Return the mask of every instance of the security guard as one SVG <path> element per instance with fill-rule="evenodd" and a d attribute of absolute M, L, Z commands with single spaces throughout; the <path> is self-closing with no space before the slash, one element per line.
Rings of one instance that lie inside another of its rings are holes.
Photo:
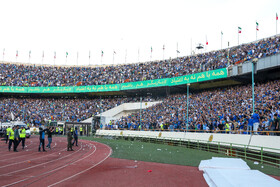
<path fill-rule="evenodd" d="M 9 139 L 9 132 L 13 129 L 10 127 L 9 126 L 6 130 L 6 145 Z"/>
<path fill-rule="evenodd" d="M 22 149 L 24 149 L 25 145 L 25 139 L 26 135 L 25 128 L 23 127 L 21 127 L 19 134 L 19 139 L 20 137 L 18 144 L 19 146 L 20 142 L 22 142 L 21 145 L 22 145 Z"/>
<path fill-rule="evenodd" d="M 59 130 L 57 126 L 56 129 L 56 134 L 59 134 Z"/>
<path fill-rule="evenodd" d="M 162 131 L 163 129 L 164 131 L 164 124 L 163 123 L 160 125 Z"/>
<path fill-rule="evenodd" d="M 228 122 L 227 121 L 225 127 L 226 133 L 229 133 L 230 129 L 230 126 Z"/>
<path fill-rule="evenodd" d="M 21 141 L 22 143 L 22 149 L 24 149 L 25 145 L 26 131 L 24 127 L 21 127 L 20 134 L 20 139 L 18 144 L 18 146 Z"/>
<path fill-rule="evenodd" d="M 81 125 L 80 127 L 80 136 L 84 135 L 83 134 L 83 129 Z"/>
<path fill-rule="evenodd" d="M 63 129 L 64 128 L 60 127 L 60 134 L 63 135 Z"/>
<path fill-rule="evenodd" d="M 10 130 L 9 131 L 9 147 L 8 145 L 9 152 L 13 143 L 13 146 L 14 152 L 18 152 L 16 149 L 16 147 L 14 139 L 14 133 L 15 127 L 14 127 Z"/>
<path fill-rule="evenodd" d="M 72 136 L 73 134 L 73 127 L 72 126 L 70 131 Z"/>

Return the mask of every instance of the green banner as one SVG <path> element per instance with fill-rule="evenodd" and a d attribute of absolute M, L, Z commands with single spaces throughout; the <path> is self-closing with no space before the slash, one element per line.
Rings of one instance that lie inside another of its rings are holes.
<path fill-rule="evenodd" d="M 28 92 L 28 88 L 26 87 L 16 87 L 4 86 L 0 86 L 0 92 L 11 93 L 26 93 Z"/>
<path fill-rule="evenodd" d="M 0 86 L 0 92 L 4 93 L 75 93 L 98 92 L 105 92 L 125 90 L 138 89 L 157 87 L 170 86 L 182 85 L 183 84 L 199 82 L 206 81 L 223 78 L 227 77 L 227 68 L 220 69 L 188 75 L 178 77 L 161 79 L 150 80 L 144 81 L 132 82 L 119 84 L 97 85 L 84 86 L 66 87 L 18 87 Z"/>
<path fill-rule="evenodd" d="M 121 88 L 119 89 L 124 90 L 137 89 L 146 88 L 157 87 L 168 86 L 169 79 L 167 78 L 163 79 L 159 79 L 144 81 L 135 82 L 127 83 L 123 83 L 121 84 Z"/>
<path fill-rule="evenodd" d="M 28 93 L 73 93 L 73 91 L 74 87 L 28 87 Z"/>
<path fill-rule="evenodd" d="M 90 92 L 101 92 L 116 91 L 120 91 L 120 85 L 118 84 L 112 84 L 110 85 L 98 85 L 86 86 L 82 86 L 74 87 L 74 91 L 75 93 Z"/>
<path fill-rule="evenodd" d="M 188 75 L 178 77 L 170 78 L 170 81 L 169 86 L 181 85 L 182 84 L 192 83 L 206 81 L 223 78 L 227 77 L 227 69 L 225 68 L 221 69 L 204 72 Z"/>

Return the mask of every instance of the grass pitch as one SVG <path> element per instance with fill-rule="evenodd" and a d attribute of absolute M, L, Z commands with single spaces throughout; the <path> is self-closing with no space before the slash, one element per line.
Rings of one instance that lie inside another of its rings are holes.
<path fill-rule="evenodd" d="M 182 165 L 199 167 L 198 166 L 201 160 L 211 159 L 213 157 L 229 157 L 225 155 L 209 152 L 177 146 L 173 146 L 162 144 L 149 143 L 137 141 L 117 140 L 107 139 L 101 138 L 85 137 L 81 137 L 84 139 L 90 140 L 106 144 L 113 149 L 113 153 L 111 157 L 124 159 L 144 161 L 148 162 L 152 162 Z M 260 170 L 260 171 L 270 175 L 280 176 L 280 169 L 271 166 L 258 164 L 257 166 L 254 162 L 249 160 L 245 160 L 250 168 Z"/>

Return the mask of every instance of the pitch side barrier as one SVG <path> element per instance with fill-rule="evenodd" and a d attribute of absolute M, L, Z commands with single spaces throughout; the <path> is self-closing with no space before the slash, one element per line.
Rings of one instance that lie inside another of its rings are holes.
<path fill-rule="evenodd" d="M 138 130 L 140 129 L 135 129 L 117 128 L 117 129 L 105 127 L 104 130 L 121 130 L 138 131 L 152 131 L 169 132 L 186 132 L 203 133 L 214 133 L 231 134 L 241 134 L 248 135 L 252 134 L 272 136 L 280 136 L 280 130 L 278 131 L 264 131 L 242 130 L 206 130 L 190 129 L 186 131 L 185 129 L 144 129 Z"/>
<path fill-rule="evenodd" d="M 55 87 L 22 87 L 4 86 L 0 86 L 0 93 L 29 93 L 33 94 L 44 93 L 79 93 L 102 92 L 112 92 L 129 90 L 140 89 L 150 88 L 157 87 L 164 87 L 169 86 L 169 87 L 186 84 L 206 81 L 225 78 L 228 76 L 227 69 L 225 68 L 209 71 L 198 73 L 182 76 L 170 78 L 142 81 L 125 83 L 117 84 L 97 85 L 83 86 L 77 86 Z"/>
<path fill-rule="evenodd" d="M 173 146 L 180 146 L 188 148 L 217 153 L 222 154 L 229 156 L 241 158 L 247 160 L 257 161 L 257 164 L 263 164 L 270 165 L 276 167 L 280 169 L 280 148 L 279 143 L 280 137 L 278 136 L 245 135 L 238 134 L 202 133 L 177 132 L 153 131 L 141 131 L 119 130 L 97 130 L 96 136 L 101 138 L 118 139 L 126 140 L 131 141 L 138 141 L 150 143 L 165 144 Z"/>

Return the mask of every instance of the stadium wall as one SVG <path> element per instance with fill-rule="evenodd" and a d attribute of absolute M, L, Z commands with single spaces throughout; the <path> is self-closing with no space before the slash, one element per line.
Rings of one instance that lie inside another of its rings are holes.
<path fill-rule="evenodd" d="M 169 139 L 193 140 L 194 141 L 208 141 L 211 135 L 213 135 L 213 140 L 212 138 L 213 143 L 216 142 L 223 142 L 227 143 L 238 144 L 242 147 L 242 145 L 254 146 L 271 148 L 272 149 L 279 149 L 276 152 L 280 151 L 280 136 L 267 136 L 257 135 L 235 134 L 212 133 L 204 133 L 178 132 L 144 131 L 140 131 L 118 130 L 98 130 L 96 134 L 98 135 L 119 136 L 130 136 L 143 137 L 147 137 L 156 138 L 154 137 Z"/>

